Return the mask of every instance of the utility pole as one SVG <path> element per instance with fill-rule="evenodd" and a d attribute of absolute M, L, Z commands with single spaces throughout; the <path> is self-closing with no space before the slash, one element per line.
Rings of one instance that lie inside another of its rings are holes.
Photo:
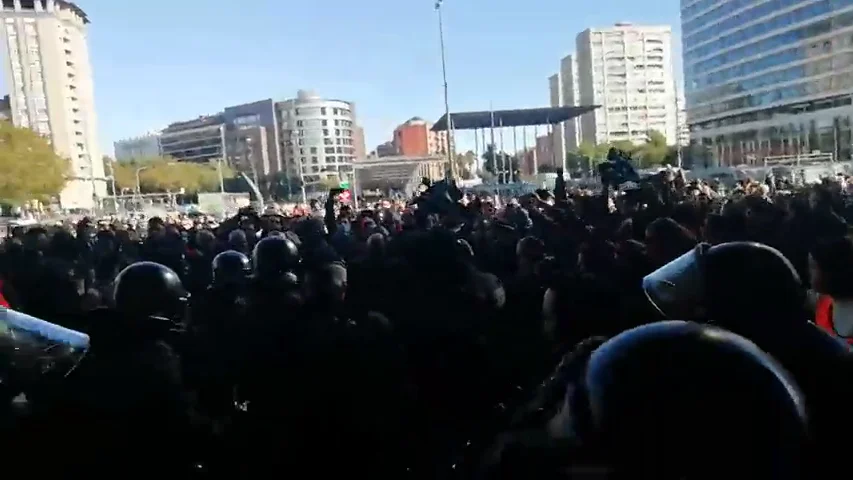
<path fill-rule="evenodd" d="M 225 126 L 224 124 L 223 124 L 219 126 L 220 131 L 221 149 L 221 154 L 217 161 L 217 166 L 220 188 L 220 193 L 224 203 L 224 196 L 225 190 L 224 185 L 223 166 L 222 164 L 225 158 L 226 154 Z"/>
<path fill-rule="evenodd" d="M 453 140 L 453 125 L 450 113 L 449 104 L 447 75 L 446 62 L 445 47 L 443 31 L 442 6 L 443 0 L 436 0 L 435 6 L 438 16 L 438 21 L 440 42 L 440 46 L 442 69 L 446 124 L 445 127 L 447 135 L 447 156 L 450 168 L 451 178 L 455 178 L 455 164 L 453 156 L 453 146 L 455 142 Z"/>

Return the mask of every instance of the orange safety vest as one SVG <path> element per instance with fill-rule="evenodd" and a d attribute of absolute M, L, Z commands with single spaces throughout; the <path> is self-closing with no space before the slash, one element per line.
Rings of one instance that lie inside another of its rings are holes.
<path fill-rule="evenodd" d="M 2 279 L 0 279 L 0 306 L 4 307 L 9 308 L 10 306 L 8 302 L 2 293 L 3 283 Z"/>
<path fill-rule="evenodd" d="M 833 301 L 831 297 L 827 295 L 821 295 L 818 300 L 815 313 L 815 322 L 818 326 L 834 336 L 843 339 L 849 344 L 853 344 L 853 337 L 843 337 L 837 333 L 834 325 L 833 316 Z"/>

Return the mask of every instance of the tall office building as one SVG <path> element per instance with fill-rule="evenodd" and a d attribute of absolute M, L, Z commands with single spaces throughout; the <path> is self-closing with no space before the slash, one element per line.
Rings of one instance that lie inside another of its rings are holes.
<path fill-rule="evenodd" d="M 97 198 L 107 196 L 106 181 L 97 133 L 97 121 L 94 104 L 92 75 L 87 46 L 87 25 L 89 21 L 84 11 L 73 3 L 62 0 L 0 0 L 0 14 L 5 30 L 2 36 L 2 50 L 6 55 L 5 69 L 6 84 L 10 90 L 11 121 L 14 125 L 32 129 L 50 140 L 57 154 L 70 160 L 69 180 L 60 195 L 60 204 L 65 208 L 89 208 L 95 206 Z"/>
<path fill-rule="evenodd" d="M 551 130 L 550 134 L 553 144 L 553 154 L 552 158 L 543 158 L 539 159 L 539 165 L 550 164 L 556 167 L 561 167 L 565 164 L 566 152 L 564 133 L 564 124 L 549 126 Z M 563 106 L 563 90 L 560 73 L 550 76 L 548 80 L 549 85 L 550 107 L 556 107 Z"/>
<path fill-rule="evenodd" d="M 575 55 L 568 55 L 561 60 L 560 69 L 560 75 L 562 87 L 562 106 L 579 106 L 579 96 L 577 76 L 577 63 Z M 576 117 L 564 122 L 564 140 L 566 151 L 576 150 L 580 143 L 579 135 L 580 131 L 579 124 L 579 119 Z"/>
<path fill-rule="evenodd" d="M 356 120 L 354 104 L 340 100 L 325 99 L 312 92 L 300 90 L 295 98 L 276 103 L 276 106 L 284 164 L 289 176 L 302 179 L 305 185 L 321 184 L 325 178 L 332 177 L 332 182 L 336 179 L 346 181 L 351 178 L 353 169 L 352 165 L 356 158 L 357 146 L 363 145 L 363 139 L 356 140 Z"/>
<path fill-rule="evenodd" d="M 845 159 L 850 158 L 851 95 L 853 91 L 853 0 L 781 0 L 769 2 L 733 0 L 720 3 L 716 0 L 688 0 L 682 2 L 681 12 L 687 116 L 692 141 L 707 146 L 721 165 L 757 162 L 769 155 L 796 154 L 818 150 Z"/>
<path fill-rule="evenodd" d="M 141 159 L 161 156 L 160 145 L 160 132 L 150 132 L 140 136 L 121 140 L 114 142 L 114 157 L 117 162 L 128 162 L 137 159 Z"/>
<path fill-rule="evenodd" d="M 645 142 L 649 130 L 656 130 L 663 134 L 672 145 L 677 140 L 676 99 L 672 62 L 671 31 L 670 26 L 643 26 L 620 23 L 612 27 L 587 29 L 577 36 L 576 47 L 578 69 L 579 105 L 600 105 L 601 107 L 581 117 L 581 141 L 600 144 L 618 141 Z"/>
<path fill-rule="evenodd" d="M 222 119 L 224 123 L 227 157 L 229 165 L 250 174 L 265 177 L 283 170 L 277 114 L 275 103 L 271 98 L 225 108 L 222 113 Z"/>
<path fill-rule="evenodd" d="M 201 116 L 192 120 L 172 123 L 159 134 L 158 140 L 161 155 L 178 161 L 204 163 L 214 162 L 222 159 L 235 170 L 243 172 L 258 180 L 283 170 L 281 159 L 279 135 L 275 103 L 271 98 L 259 101 L 227 107 L 221 112 L 211 115 Z"/>

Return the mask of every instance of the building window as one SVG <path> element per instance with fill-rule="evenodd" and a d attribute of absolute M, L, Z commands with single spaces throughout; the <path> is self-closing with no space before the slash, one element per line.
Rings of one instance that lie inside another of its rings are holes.
<path fill-rule="evenodd" d="M 327 126 L 328 121 L 324 119 L 321 121 L 321 125 L 323 126 Z"/>
<path fill-rule="evenodd" d="M 322 116 L 327 114 L 327 110 L 326 107 L 321 107 L 320 111 Z"/>
<path fill-rule="evenodd" d="M 318 162 L 318 157 L 314 156 L 310 158 L 312 159 L 311 160 L 312 164 L 317 164 Z"/>
<path fill-rule="evenodd" d="M 329 130 L 327 129 L 323 129 L 323 135 L 325 136 L 329 136 Z"/>
<path fill-rule="evenodd" d="M 311 147 L 310 150 L 311 150 L 310 153 L 312 154 L 316 154 L 317 152 L 317 147 Z"/>

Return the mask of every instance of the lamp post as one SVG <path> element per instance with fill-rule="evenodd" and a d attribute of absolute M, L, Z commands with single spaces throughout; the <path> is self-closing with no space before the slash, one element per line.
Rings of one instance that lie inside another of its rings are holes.
<path fill-rule="evenodd" d="M 145 170 L 149 169 L 151 167 L 147 166 L 144 166 L 137 168 L 135 172 L 136 188 L 135 192 L 137 196 L 141 195 L 140 173 Z"/>
<path fill-rule="evenodd" d="M 217 166 L 218 176 L 220 188 L 220 195 L 224 200 L 224 195 L 225 191 L 224 184 L 223 168 L 222 164 L 225 158 L 226 154 L 226 148 L 227 148 L 225 136 L 225 126 L 223 123 L 219 128 L 220 132 L 221 154 L 217 161 Z"/>
<path fill-rule="evenodd" d="M 141 192 L 140 175 L 141 172 L 149 168 L 148 166 L 143 166 L 136 169 L 135 173 L 136 187 L 135 192 L 134 211 L 136 211 L 139 205 Z"/>
<path fill-rule="evenodd" d="M 443 0 L 436 0 L 435 9 L 438 15 L 438 21 L 442 69 L 445 110 L 447 147 L 447 156 L 450 168 L 451 179 L 455 177 L 455 168 L 453 156 L 453 148 L 454 142 L 452 137 L 453 133 L 452 126 L 452 121 L 450 113 L 449 104 L 447 75 L 444 37 L 443 32 L 443 27 L 442 8 Z"/>

